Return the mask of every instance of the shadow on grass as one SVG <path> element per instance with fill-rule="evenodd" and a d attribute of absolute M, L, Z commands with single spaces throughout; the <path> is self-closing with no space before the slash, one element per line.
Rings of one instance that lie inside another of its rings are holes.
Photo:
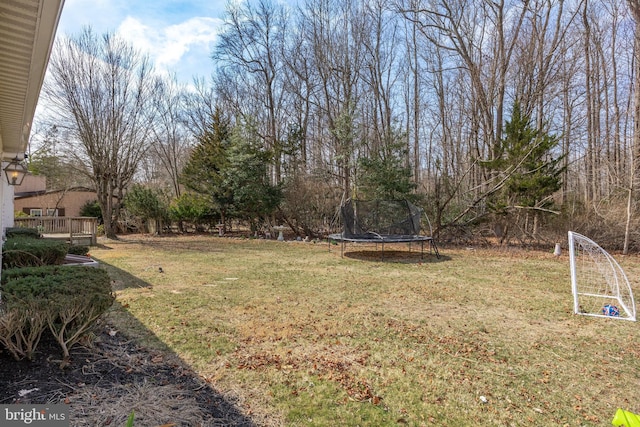
<path fill-rule="evenodd" d="M 136 426 L 182 425 L 187 426 L 234 426 L 253 427 L 258 424 L 244 414 L 232 396 L 225 395 L 204 380 L 151 331 L 147 328 L 121 304 L 117 301 L 92 332 L 92 341 L 71 348 L 70 362 L 64 369 L 60 369 L 60 348 L 51 334 L 44 333 L 32 360 L 16 360 L 0 345 L 0 404 L 66 404 L 69 409 L 69 420 L 74 427 L 105 426 L 124 426 L 129 416 L 133 411 Z M 149 284 L 109 264 L 100 263 L 111 274 L 115 291 L 130 288 L 150 288 Z"/>
<path fill-rule="evenodd" d="M 118 241 L 130 244 L 136 244 L 154 249 L 190 251 L 199 252 L 223 252 L 222 248 L 212 247 L 211 243 L 217 235 L 209 234 L 195 234 L 189 235 L 167 234 L 159 235 L 125 235 L 119 238 Z M 105 240 L 97 246 L 108 250 L 112 249 L 109 245 L 109 240 Z M 178 236 L 190 238 L 188 240 L 178 241 L 174 238 Z"/>
<path fill-rule="evenodd" d="M 345 250 L 344 257 L 365 261 L 410 264 L 426 264 L 437 263 L 451 260 L 451 257 L 441 254 L 438 259 L 435 254 L 426 252 L 424 255 L 419 252 L 413 252 L 397 250 L 387 250 L 383 251 L 373 249 L 369 250 L 349 251 Z"/>
<path fill-rule="evenodd" d="M 135 288 L 151 288 L 151 285 L 145 281 L 138 278 L 120 269 L 106 263 L 98 258 L 95 258 L 105 270 L 107 270 L 112 281 L 112 287 L 114 291 Z"/>
<path fill-rule="evenodd" d="M 451 260 L 451 257 L 440 253 L 438 257 L 433 249 L 425 245 L 423 250 L 419 244 L 410 245 L 406 244 L 385 244 L 384 250 L 380 244 L 372 243 L 346 243 L 343 251 L 342 256 L 363 261 L 411 264 L 437 263 Z M 340 254 L 342 250 L 340 243 L 332 244 L 330 242 L 329 250 Z"/>
<path fill-rule="evenodd" d="M 153 412 L 165 407 L 165 412 L 173 413 L 177 419 L 156 420 L 147 418 L 140 421 L 140 425 L 164 425 L 167 421 L 177 423 L 174 425 L 217 425 L 254 427 L 256 423 L 243 414 L 232 397 L 224 395 L 200 377 L 175 353 L 159 338 L 127 310 L 127 306 L 116 301 L 106 318 L 107 325 L 106 330 L 116 330 L 121 342 L 110 346 L 121 345 L 127 361 L 136 362 L 138 366 L 129 366 L 125 371 L 142 372 L 136 380 L 137 384 L 127 385 L 127 390 L 137 390 L 130 398 L 136 409 L 136 421 L 140 411 L 147 407 Z M 100 261 L 101 267 L 106 269 L 113 280 L 114 291 L 135 288 L 151 288 L 150 284 L 110 264 Z M 164 402 L 162 391 L 164 387 L 174 388 L 184 393 L 178 396 L 179 406 L 175 405 L 171 396 Z M 150 383 L 157 385 L 146 392 L 139 392 L 148 388 Z M 108 377 L 101 376 L 100 382 L 110 381 Z M 192 418 L 179 418 L 184 414 L 190 414 Z M 186 405 L 190 400 L 192 407 Z M 122 379 L 115 378 L 116 383 Z M 148 398 L 147 402 L 139 401 Z M 115 362 L 121 365 L 122 361 Z M 147 370 L 148 366 L 154 369 Z M 120 384 L 112 384 L 116 387 Z"/>

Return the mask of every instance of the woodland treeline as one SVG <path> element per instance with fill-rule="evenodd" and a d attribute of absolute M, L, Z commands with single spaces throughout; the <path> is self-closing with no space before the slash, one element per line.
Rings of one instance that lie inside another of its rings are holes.
<path fill-rule="evenodd" d="M 640 1 L 630 0 L 302 0 L 295 6 L 271 0 L 230 1 L 217 45 L 211 55 L 212 76 L 182 87 L 169 77 L 157 77 L 144 55 L 112 34 L 96 35 L 91 30 L 61 38 L 54 47 L 44 94 L 51 106 L 46 133 L 37 134 L 31 159 L 32 171 L 60 176 L 60 163 L 74 167 L 74 182 L 82 175 L 98 192 L 98 202 L 105 217 L 114 219 L 108 231 L 129 215 L 145 219 L 161 217 L 176 224 L 245 220 L 255 229 L 284 223 L 299 235 L 319 235 L 339 228 L 338 207 L 348 198 L 409 198 L 423 208 L 440 240 L 495 239 L 503 243 L 541 243 L 562 240 L 569 228 L 625 250 L 640 245 L 637 183 L 640 94 L 637 90 Z"/>

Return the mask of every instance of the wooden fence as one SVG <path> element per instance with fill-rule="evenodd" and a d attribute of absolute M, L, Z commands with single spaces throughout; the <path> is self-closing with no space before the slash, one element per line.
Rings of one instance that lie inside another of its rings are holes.
<path fill-rule="evenodd" d="M 66 238 L 73 244 L 82 244 L 97 245 L 97 218 L 93 217 L 22 217 L 14 219 L 15 227 L 37 228 L 45 237 L 52 237 L 57 238 L 62 237 Z"/>

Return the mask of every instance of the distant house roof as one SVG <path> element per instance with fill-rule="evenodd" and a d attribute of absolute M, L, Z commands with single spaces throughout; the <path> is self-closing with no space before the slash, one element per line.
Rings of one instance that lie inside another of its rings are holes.
<path fill-rule="evenodd" d="M 66 189 L 52 190 L 41 190 L 21 192 L 15 192 L 14 199 L 18 200 L 28 198 L 40 196 L 44 195 L 64 193 L 77 192 L 90 192 L 95 193 L 95 190 L 85 187 L 79 186 Z"/>

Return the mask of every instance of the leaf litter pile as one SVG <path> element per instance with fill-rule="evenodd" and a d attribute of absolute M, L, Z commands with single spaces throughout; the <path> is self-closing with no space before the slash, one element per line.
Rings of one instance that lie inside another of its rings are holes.
<path fill-rule="evenodd" d="M 68 404 L 70 420 L 72 426 L 124 426 L 132 410 L 135 414 L 135 425 L 176 426 L 253 426 L 253 422 L 244 417 L 235 407 L 231 397 L 222 395 L 201 379 L 178 358 L 169 354 L 142 348 L 107 326 L 98 335 L 90 347 L 77 346 L 72 351 L 71 364 L 64 369 L 60 369 L 58 360 L 54 360 L 59 350 L 54 342 L 43 337 L 33 361 L 16 361 L 6 351 L 0 352 L 0 404 Z"/>

